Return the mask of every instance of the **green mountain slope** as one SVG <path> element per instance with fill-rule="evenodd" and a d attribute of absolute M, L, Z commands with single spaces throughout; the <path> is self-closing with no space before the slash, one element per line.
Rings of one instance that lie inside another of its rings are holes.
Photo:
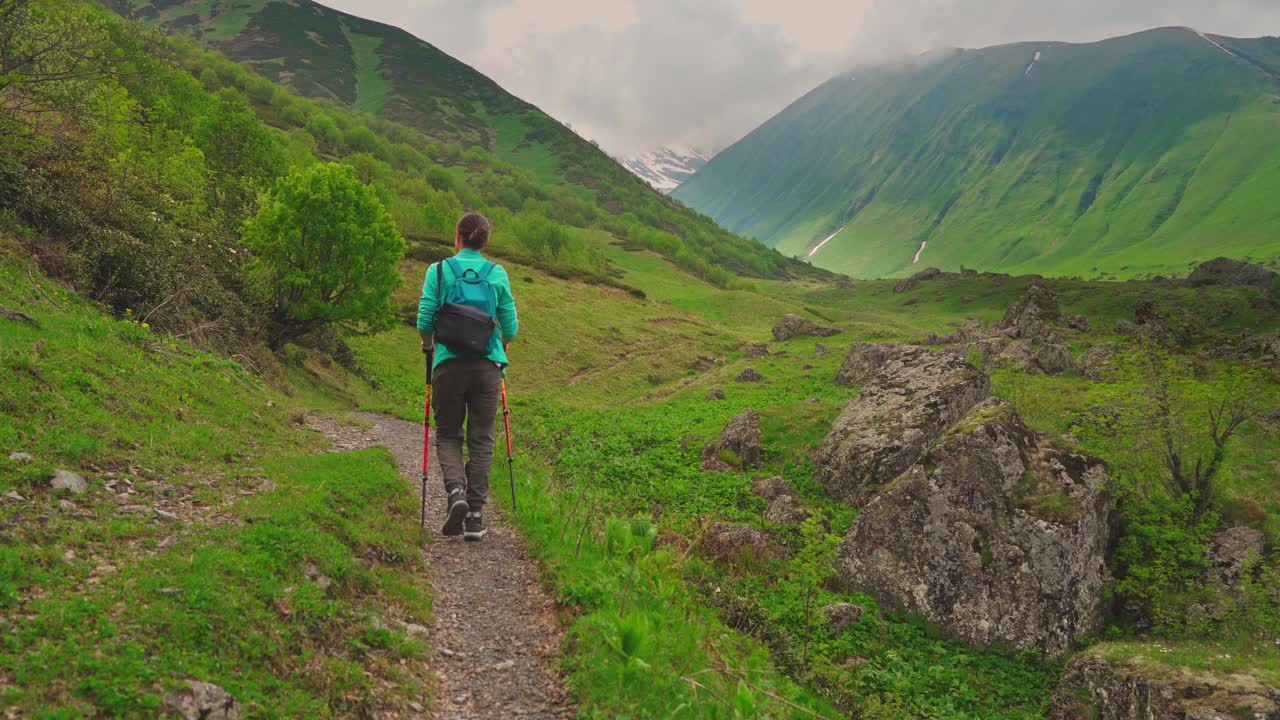
<path fill-rule="evenodd" d="M 1025 43 L 971 51 L 953 51 L 913 64 L 859 71 L 831 79 L 720 155 L 674 194 L 731 230 L 759 238 L 790 255 L 811 255 L 816 264 L 864 277 L 901 274 L 926 265 L 1092 276 L 1107 272 L 1127 276 L 1185 271 L 1190 262 L 1224 254 L 1270 259 L 1280 254 L 1280 207 L 1269 200 L 1280 185 L 1280 102 L 1277 92 L 1280 40 L 1230 40 L 1172 27 L 1092 44 Z M 820 251 L 814 248 L 842 228 Z"/>
<path fill-rule="evenodd" d="M 568 189 L 609 213 L 680 238 L 688 268 L 702 262 L 704 274 L 715 266 L 734 273 L 760 277 L 809 273 L 803 266 L 729 233 L 652 189 L 594 145 L 528 103 L 508 93 L 481 73 L 400 29 L 348 15 L 307 0 L 105 0 L 110 9 L 166 31 L 188 35 L 297 93 L 378 116 L 368 127 L 392 142 L 419 144 L 405 133 L 406 128 L 419 132 L 432 143 L 428 154 L 451 166 L 471 165 L 493 159 L 529 172 L 539 182 Z M 304 124 L 316 110 L 299 111 L 279 102 L 280 90 L 254 79 L 242 79 L 255 102 L 281 104 L 271 123 L 282 128 Z M 505 193 L 495 188 L 489 195 L 502 197 L 500 203 L 517 210 L 529 199 L 545 200 L 549 189 L 526 189 Z M 483 183 L 494 187 L 510 179 L 510 170 L 499 170 L 500 177 L 486 175 Z M 565 224 L 586 224 L 579 213 L 554 218 Z M 643 245 L 670 244 L 668 238 L 641 241 Z M 352 128 L 339 122 L 344 134 Z"/>

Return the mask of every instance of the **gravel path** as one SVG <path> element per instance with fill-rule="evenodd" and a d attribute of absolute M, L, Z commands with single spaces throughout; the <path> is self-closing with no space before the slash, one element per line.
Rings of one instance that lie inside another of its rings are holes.
<path fill-rule="evenodd" d="M 575 716 L 573 706 L 558 676 L 562 634 L 554 616 L 554 603 L 538 580 L 538 571 L 518 534 L 491 503 L 485 511 L 489 532 L 482 542 L 468 543 L 459 538 L 444 538 L 438 534 L 445 512 L 445 499 L 434 447 L 427 490 L 427 524 L 430 540 L 423 550 L 432 576 L 434 624 L 431 635 L 432 666 L 437 678 L 434 706 L 427 716 L 436 720 L 558 720 Z M 422 426 L 381 415 L 361 413 L 354 416 L 372 426 L 367 430 L 312 416 L 310 425 L 332 437 L 335 449 L 344 450 L 379 445 L 391 450 L 416 499 L 421 485 Z M 505 489 L 505 472 L 496 461 L 494 489 Z"/>

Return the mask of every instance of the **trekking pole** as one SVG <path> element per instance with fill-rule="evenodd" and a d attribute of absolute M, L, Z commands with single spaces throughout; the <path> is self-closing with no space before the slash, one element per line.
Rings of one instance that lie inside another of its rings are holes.
<path fill-rule="evenodd" d="M 420 532 L 425 532 L 426 496 L 429 471 L 430 419 L 431 403 L 431 375 L 434 351 L 434 347 L 424 350 L 426 374 L 424 414 L 423 426 L 424 430 L 423 457 L 420 502 Z"/>
<path fill-rule="evenodd" d="M 505 380 L 504 378 L 501 383 L 501 397 L 503 409 L 503 415 L 506 437 L 506 442 L 508 454 L 507 461 L 508 459 L 509 480 L 512 498 L 512 511 L 514 516 L 517 508 L 516 491 L 514 480 L 513 465 L 513 458 L 510 423 L 510 412 L 507 399 Z"/>

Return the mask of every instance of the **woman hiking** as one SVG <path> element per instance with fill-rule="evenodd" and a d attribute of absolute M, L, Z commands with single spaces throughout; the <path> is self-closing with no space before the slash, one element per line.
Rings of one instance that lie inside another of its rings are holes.
<path fill-rule="evenodd" d="M 518 332 L 517 312 L 508 275 L 502 267 L 485 259 L 481 253 L 490 239 L 491 225 L 483 215 L 471 212 L 460 219 L 455 236 L 455 255 L 428 267 L 416 319 L 424 353 L 435 347 L 432 368 L 432 408 L 435 416 L 438 454 L 447 496 L 447 514 L 442 533 L 446 536 L 463 535 L 465 540 L 478 541 L 487 533 L 482 513 L 488 494 L 495 438 L 495 423 L 507 358 L 505 348 Z M 468 461 L 463 460 L 463 428 L 465 420 Z"/>

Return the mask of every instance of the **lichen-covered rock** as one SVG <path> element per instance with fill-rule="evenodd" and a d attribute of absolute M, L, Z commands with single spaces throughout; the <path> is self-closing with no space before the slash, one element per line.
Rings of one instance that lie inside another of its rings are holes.
<path fill-rule="evenodd" d="M 196 681 L 188 681 L 187 686 L 166 694 L 164 698 L 166 709 L 186 720 L 240 720 L 243 715 L 239 703 L 224 689 L 214 684 Z"/>
<path fill-rule="evenodd" d="M 790 495 L 794 495 L 794 491 L 786 480 L 781 477 L 776 476 L 765 478 L 758 478 L 752 481 L 751 488 L 752 493 L 771 501 L 783 496 Z"/>
<path fill-rule="evenodd" d="M 860 606 L 846 602 L 837 602 L 826 606 L 822 609 L 832 630 L 839 632 L 859 622 L 865 616 L 865 610 Z"/>
<path fill-rule="evenodd" d="M 1247 568 L 1261 560 L 1265 552 L 1265 536 L 1263 532 L 1249 527 L 1234 527 L 1215 535 L 1206 554 L 1210 565 L 1205 571 L 1229 591 L 1239 583 Z"/>
<path fill-rule="evenodd" d="M 788 314 L 778 320 L 772 328 L 772 334 L 777 341 L 784 341 L 796 336 L 805 335 L 820 337 L 829 337 L 839 334 L 841 329 L 818 325 L 798 315 Z"/>
<path fill-rule="evenodd" d="M 779 525 L 796 525 L 804 522 L 811 515 L 805 505 L 795 495 L 785 494 L 777 497 L 771 501 L 764 514 L 764 520 Z"/>
<path fill-rule="evenodd" d="M 1078 332 L 1087 333 L 1091 330 L 1091 324 L 1087 316 L 1077 314 L 1069 317 L 1066 322 L 1067 327 Z"/>
<path fill-rule="evenodd" d="M 1103 343 L 1090 348 L 1080 360 L 1079 367 L 1082 374 L 1086 377 L 1093 380 L 1102 380 L 1115 369 L 1115 361 L 1121 346 L 1117 343 Z"/>
<path fill-rule="evenodd" d="M 1257 288 L 1265 295 L 1271 294 L 1280 276 L 1275 272 L 1263 266 L 1229 258 L 1220 257 L 1201 264 L 1192 271 L 1186 280 L 1186 284 L 1191 287 L 1198 287 L 1210 285 L 1239 286 L 1249 286 Z"/>
<path fill-rule="evenodd" d="M 706 395 L 706 399 L 709 401 L 721 401 L 726 399 L 726 396 L 722 389 L 716 388 L 711 388 Z"/>
<path fill-rule="evenodd" d="M 861 506 L 866 503 L 884 486 L 910 467 L 929 444 L 977 404 L 991 395 L 988 377 L 954 355 L 913 346 L 854 344 L 836 380 L 863 386 L 860 395 L 847 404 L 815 454 L 817 477 L 831 498 Z"/>
<path fill-rule="evenodd" d="M 704 535 L 701 545 L 703 551 L 709 556 L 722 562 L 732 562 L 743 559 L 763 560 L 769 558 L 769 538 L 763 531 L 748 525 L 721 523 L 714 523 Z"/>
<path fill-rule="evenodd" d="M 75 473 L 60 469 L 54 470 L 54 475 L 50 482 L 50 488 L 57 490 L 66 490 L 74 494 L 82 494 L 86 492 L 88 488 L 87 481 L 81 476 Z"/>
<path fill-rule="evenodd" d="M 1001 323 L 1001 330 L 1011 337 L 1029 339 L 1043 334 L 1047 328 L 1059 322 L 1061 318 L 1057 294 L 1053 291 L 1039 285 L 1031 285 L 1020 300 L 1010 305 Z"/>
<path fill-rule="evenodd" d="M 1075 657 L 1068 665 L 1054 692 L 1049 717 L 1053 720 L 1280 720 L 1280 690 L 1260 684 L 1249 672 L 1231 675 L 1214 675 L 1181 671 L 1163 673 L 1136 665 L 1106 659 L 1096 648 Z"/>
<path fill-rule="evenodd" d="M 921 615 L 951 636 L 977 645 L 1040 650 L 1050 656 L 1062 655 L 1076 639 L 1101 629 L 1103 618 L 1103 593 L 1110 580 L 1105 556 L 1111 540 L 1110 500 L 1104 488 L 1108 477 L 1102 464 L 1084 456 L 1046 448 L 1007 405 L 994 399 L 980 405 L 947 432 L 920 460 L 865 507 L 838 548 L 836 565 L 841 579 L 851 588 L 871 594 L 881 603 Z"/>
<path fill-rule="evenodd" d="M 754 466 L 759 463 L 762 454 L 760 420 L 760 415 L 754 410 L 749 408 L 744 410 L 725 427 L 718 440 L 705 448 L 702 457 L 702 469 L 712 471 L 744 470 Z"/>
<path fill-rule="evenodd" d="M 739 382 L 758 382 L 763 380 L 763 376 L 758 371 L 753 368 L 748 367 L 743 370 L 736 379 Z"/>
<path fill-rule="evenodd" d="M 1033 361 L 1035 369 L 1047 375 L 1058 375 L 1074 368 L 1074 359 L 1068 347 L 1063 342 L 1045 342 L 1034 352 Z"/>
<path fill-rule="evenodd" d="M 900 345 L 868 343 L 855 343 L 851 347 L 834 379 L 835 384 L 848 386 L 864 384 L 871 380 L 888 361 L 904 350 Z"/>
<path fill-rule="evenodd" d="M 768 346 L 762 343 L 750 343 L 744 347 L 744 357 L 751 359 L 757 359 L 767 357 L 769 354 Z"/>

